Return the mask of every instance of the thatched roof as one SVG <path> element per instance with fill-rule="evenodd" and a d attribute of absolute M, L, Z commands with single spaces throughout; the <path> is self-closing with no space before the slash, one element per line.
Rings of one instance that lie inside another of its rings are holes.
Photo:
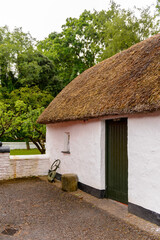
<path fill-rule="evenodd" d="M 160 33 L 154 36 L 133 46 L 128 49 L 113 56 L 92 67 L 85 71 L 68 84 L 48 106 L 38 119 L 38 123 L 45 123 L 45 124 L 65 121 L 80 120 L 112 115 L 140 113 L 143 112 L 150 112 L 160 110 Z"/>

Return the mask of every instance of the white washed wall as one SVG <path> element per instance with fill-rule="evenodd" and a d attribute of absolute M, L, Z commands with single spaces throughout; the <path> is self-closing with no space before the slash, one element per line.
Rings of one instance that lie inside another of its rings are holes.
<path fill-rule="evenodd" d="M 49 159 L 47 155 L 20 155 L 10 156 L 9 153 L 0 153 L 0 180 L 12 178 L 16 178 L 34 176 L 38 176 L 47 175 L 48 173 L 48 169 L 50 168 L 50 164 Z"/>
<path fill-rule="evenodd" d="M 10 178 L 11 174 L 10 163 L 10 153 L 0 153 L 0 180 Z"/>
<path fill-rule="evenodd" d="M 155 212 L 160 213 L 160 116 L 150 116 L 146 117 L 128 118 L 128 161 L 129 165 L 128 172 L 129 177 L 128 181 L 129 193 L 128 191 L 129 202 L 133 203 Z"/>
<path fill-rule="evenodd" d="M 100 121 L 90 121 L 68 122 L 64 123 L 52 124 L 47 125 L 46 146 L 46 151 L 47 155 L 49 155 L 51 163 L 56 159 L 59 158 L 61 161 L 60 169 L 57 171 L 61 174 L 68 173 L 73 173 L 78 175 L 78 180 L 80 182 L 100 190 L 105 189 L 105 184 L 104 177 L 105 173 L 104 162 L 105 164 L 104 155 L 104 147 L 102 149 L 102 145 L 104 146 L 104 121 Z M 65 131 L 70 133 L 70 154 L 62 153 L 64 146 Z"/>

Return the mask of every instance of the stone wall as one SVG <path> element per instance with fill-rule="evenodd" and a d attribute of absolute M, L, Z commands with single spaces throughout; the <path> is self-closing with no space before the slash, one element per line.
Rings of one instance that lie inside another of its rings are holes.
<path fill-rule="evenodd" d="M 41 176 L 46 175 L 48 174 L 48 170 L 50 167 L 49 157 L 45 154 L 41 155 L 18 155 L 10 156 L 10 151 L 8 147 L 0 146 L 0 180 L 8 179 L 25 177 L 36 176 Z"/>
<path fill-rule="evenodd" d="M 9 153 L 0 153 L 0 180 L 7 179 L 24 177 L 35 176 L 39 176 L 46 175 L 48 174 L 48 170 L 50 167 L 49 158 L 45 155 L 28 155 L 24 156 L 19 155 L 15 156 L 10 156 Z"/>

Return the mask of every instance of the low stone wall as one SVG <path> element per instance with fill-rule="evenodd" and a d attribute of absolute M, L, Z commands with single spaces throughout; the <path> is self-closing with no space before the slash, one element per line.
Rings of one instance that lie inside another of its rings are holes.
<path fill-rule="evenodd" d="M 0 180 L 8 179 L 25 177 L 36 176 L 41 176 L 46 175 L 48 174 L 48 170 L 50 167 L 49 157 L 46 155 L 18 155 L 10 156 L 10 154 L 8 153 L 0 153 Z"/>

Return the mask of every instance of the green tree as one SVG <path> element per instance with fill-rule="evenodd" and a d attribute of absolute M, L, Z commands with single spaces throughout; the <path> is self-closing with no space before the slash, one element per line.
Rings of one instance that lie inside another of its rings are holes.
<path fill-rule="evenodd" d="M 45 150 L 44 142 L 45 140 L 45 127 L 36 123 L 36 120 L 42 111 L 49 103 L 58 92 L 60 83 L 54 75 L 55 71 L 52 61 L 36 50 L 35 43 L 35 39 L 33 39 L 29 33 L 23 33 L 21 28 L 15 28 L 13 32 L 10 32 L 7 26 L 0 28 L 0 137 L 8 137 L 12 139 L 28 141 L 32 141 L 43 154 Z M 52 96 L 49 92 L 53 92 Z"/>
<path fill-rule="evenodd" d="M 27 108 L 26 104 L 22 101 L 21 100 L 17 100 L 15 103 L 15 108 L 16 118 L 15 116 L 12 120 L 11 130 L 12 129 L 9 134 L 10 134 L 10 136 L 15 138 L 17 139 L 24 140 L 27 142 L 31 141 L 32 142 L 33 142 L 40 152 L 43 154 L 45 153 L 45 140 L 46 130 L 45 125 L 42 125 L 35 122 L 44 109 L 43 107 L 38 108 L 33 110 L 31 106 Z"/>
<path fill-rule="evenodd" d="M 81 14 L 79 18 L 68 18 L 62 28 L 61 33 L 52 32 L 45 40 L 38 43 L 38 50 L 40 51 L 52 61 L 56 67 L 56 74 L 63 82 L 63 87 L 79 74 L 98 62 L 115 54 L 150 36 L 150 35 L 158 32 L 158 27 L 155 17 L 150 14 L 150 8 L 148 7 L 144 9 L 139 9 L 140 17 L 136 17 L 135 12 L 133 11 L 121 9 L 116 3 L 112 1 L 107 11 L 103 10 L 99 12 L 95 11 L 91 12 L 86 10 Z"/>
<path fill-rule="evenodd" d="M 157 0 L 157 4 L 156 7 L 159 13 L 160 13 L 160 0 Z"/>
<path fill-rule="evenodd" d="M 32 50 L 34 49 L 35 40 L 33 39 L 29 33 L 23 33 L 21 28 L 15 28 L 13 32 L 10 32 L 7 26 L 0 28 L 0 77 L 1 85 L 6 91 L 10 91 L 10 92 L 14 89 L 20 87 L 18 82 L 17 81 L 17 59 L 19 55 L 25 51 Z"/>
<path fill-rule="evenodd" d="M 52 64 L 54 63 L 41 53 L 37 51 L 35 46 L 36 40 L 32 38 L 30 34 L 23 33 L 22 28 L 15 28 L 13 32 L 10 32 L 7 26 L 0 28 L 0 81 L 2 89 L 1 90 L 4 94 L 18 88 L 27 86 L 31 87 L 36 85 L 42 90 L 46 90 L 54 96 L 61 90 L 61 83 L 55 75 L 55 66 Z"/>
<path fill-rule="evenodd" d="M 103 28 L 102 34 L 103 44 L 103 48 L 102 52 L 99 56 L 99 61 L 103 60 L 112 56 L 119 52 L 124 50 L 137 43 L 158 32 L 160 28 L 158 24 L 157 25 L 156 17 L 151 15 L 150 11 L 150 7 L 147 7 L 143 9 L 137 9 L 138 12 L 139 10 L 140 18 L 136 17 L 135 13 L 134 11 L 121 9 L 113 2 L 110 9 L 111 18 L 110 21 L 106 21 Z"/>
<path fill-rule="evenodd" d="M 45 56 L 41 53 L 35 50 L 36 51 L 30 51 L 24 52 L 19 55 L 17 59 L 18 80 L 19 85 L 23 87 L 27 85 L 29 87 L 38 86 L 40 90 L 46 90 L 52 94 L 54 96 L 56 96 L 61 89 L 61 82 L 56 78 L 55 73 L 55 68 L 51 60 L 50 60 Z"/>
<path fill-rule="evenodd" d="M 41 153 L 45 153 L 45 126 L 37 123 L 36 122 L 37 119 L 46 106 L 50 103 L 53 98 L 48 92 L 44 91 L 40 91 L 38 87 L 36 86 L 30 88 L 26 87 L 14 90 L 10 94 L 8 98 L 0 102 L 0 138 L 3 135 L 12 139 L 30 141 L 34 143 Z"/>
<path fill-rule="evenodd" d="M 6 135 L 9 131 L 10 133 L 12 122 L 12 120 L 14 116 L 14 112 L 10 109 L 10 105 L 5 103 L 2 101 L 0 101 L 0 138 L 2 138 L 2 136 Z"/>
<path fill-rule="evenodd" d="M 84 11 L 81 15 L 79 19 L 73 18 L 69 18 L 66 20 L 66 24 L 62 26 L 62 33 L 57 33 L 55 32 L 50 34 L 48 38 L 38 43 L 38 50 L 39 50 L 50 59 L 51 59 L 56 67 L 56 74 L 63 82 L 63 87 L 75 77 L 86 69 L 94 65 L 95 63 L 95 58 L 100 49 L 98 43 L 99 39 L 97 32 L 94 28 L 93 22 L 96 14 L 92 14 L 88 11 Z M 97 40 L 97 45 L 96 43 Z"/>

